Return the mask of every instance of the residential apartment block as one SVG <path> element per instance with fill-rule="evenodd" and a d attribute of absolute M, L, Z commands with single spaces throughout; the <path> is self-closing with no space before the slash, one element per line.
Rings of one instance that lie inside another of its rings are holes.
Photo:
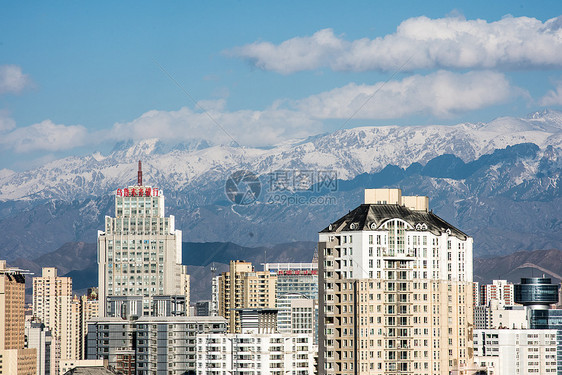
<path fill-rule="evenodd" d="M 486 369 L 488 375 L 547 374 L 557 374 L 557 330 L 542 330 L 532 329 L 526 330 L 514 329 L 480 330 L 476 329 L 474 333 L 474 354 L 476 363 Z"/>
<path fill-rule="evenodd" d="M 36 375 L 37 369 L 37 352 L 35 348 L 24 348 L 25 342 L 25 321 L 24 312 L 25 290 L 25 277 L 22 270 L 14 268 L 8 268 L 5 260 L 0 260 L 0 374 L 5 375 Z"/>
<path fill-rule="evenodd" d="M 504 305 L 515 305 L 514 296 L 514 284 L 509 282 L 506 280 L 493 280 L 492 284 L 484 284 L 480 285 L 479 296 L 478 300 L 480 305 L 486 305 L 492 300 L 498 300 L 503 301 Z"/>
<path fill-rule="evenodd" d="M 238 333 L 236 334 L 201 334 L 197 336 L 197 375 L 228 375 L 232 374 L 245 375 L 284 375 L 288 374 L 301 375 L 310 375 L 314 373 L 314 358 L 316 354 L 316 348 L 312 343 L 313 339 L 312 335 L 277 334 Z"/>
<path fill-rule="evenodd" d="M 176 316 L 174 317 L 144 317 L 129 319 L 110 317 L 96 318 L 91 320 L 88 327 L 87 346 L 88 350 L 87 359 L 106 359 L 111 367 L 125 375 L 171 374 L 175 375 L 196 374 L 196 335 L 201 334 L 226 334 L 226 320 L 221 317 L 192 317 Z"/>
<path fill-rule="evenodd" d="M 268 271 L 255 271 L 251 263 L 242 261 L 231 261 L 229 271 L 222 273 L 218 279 L 218 303 L 219 315 L 224 317 L 228 321 L 229 333 L 237 333 L 241 332 L 240 318 L 238 309 L 251 308 L 275 308 L 275 292 L 277 275 Z"/>
<path fill-rule="evenodd" d="M 80 351 L 79 328 L 79 318 L 73 305 L 72 284 L 72 278 L 58 276 L 58 270 L 54 267 L 46 267 L 42 269 L 41 277 L 33 277 L 33 317 L 43 323 L 51 332 L 53 341 L 52 348 L 54 355 L 51 365 L 53 373 L 58 373 L 58 365 L 61 359 L 80 359 L 79 355 Z"/>
<path fill-rule="evenodd" d="M 504 305 L 503 300 L 491 299 L 487 305 L 478 305 L 474 306 L 474 325 L 475 329 L 524 329 L 529 328 L 527 313 L 527 309 L 521 305 Z"/>
<path fill-rule="evenodd" d="M 54 374 L 54 357 L 53 344 L 51 332 L 41 321 L 27 320 L 25 323 L 25 333 L 26 347 L 36 349 L 37 365 L 37 375 L 50 375 Z"/>
<path fill-rule="evenodd" d="M 473 366 L 472 339 L 473 308 L 472 259 L 472 238 L 429 211 L 428 197 L 402 196 L 400 189 L 370 189 L 365 191 L 365 203 L 328 225 L 319 235 L 319 366 L 327 374 L 416 374 L 471 373 Z"/>

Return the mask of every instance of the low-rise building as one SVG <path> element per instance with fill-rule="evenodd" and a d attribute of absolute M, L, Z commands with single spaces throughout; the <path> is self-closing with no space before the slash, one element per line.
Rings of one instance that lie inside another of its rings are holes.
<path fill-rule="evenodd" d="M 313 343 L 313 335 L 276 334 L 240 333 L 238 334 L 201 334 L 197 336 L 197 375 L 228 375 L 232 374 L 245 375 L 283 375 L 287 374 L 302 375 L 314 374 L 315 358 L 318 349 Z"/>
<path fill-rule="evenodd" d="M 125 319 L 110 317 L 92 319 L 88 324 L 87 347 L 87 359 L 107 359 L 110 367 L 126 375 L 171 374 L 195 374 L 196 368 L 196 334 L 226 333 L 226 320 L 221 317 L 182 317 L 145 317 L 137 319 Z"/>
<path fill-rule="evenodd" d="M 505 305 L 503 300 L 493 299 L 488 302 L 488 305 L 480 305 L 474 306 L 474 324 L 476 329 L 524 329 L 529 328 L 527 317 L 527 309 L 521 305 Z"/>
<path fill-rule="evenodd" d="M 546 374 L 557 374 L 557 330 L 539 330 L 497 329 L 495 330 L 475 330 L 473 339 L 474 347 L 474 359 L 477 364 L 486 368 L 488 375 Z"/>
<path fill-rule="evenodd" d="M 103 368 L 106 361 L 102 359 L 97 360 L 61 360 L 59 366 L 59 375 L 64 375 L 69 372 L 73 374 L 72 370 L 79 368 L 85 372 L 89 369 Z"/>

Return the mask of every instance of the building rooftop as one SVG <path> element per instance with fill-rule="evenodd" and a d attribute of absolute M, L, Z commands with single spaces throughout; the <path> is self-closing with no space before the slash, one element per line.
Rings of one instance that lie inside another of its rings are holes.
<path fill-rule="evenodd" d="M 67 371 L 64 375 L 113 375 L 117 374 L 117 373 L 110 370 L 101 366 L 97 367 L 82 367 L 78 366 L 71 370 Z"/>
<path fill-rule="evenodd" d="M 334 222 L 320 232 L 335 232 L 348 231 L 377 230 L 387 221 L 393 219 L 400 219 L 406 222 L 416 229 L 428 231 L 437 236 L 447 232 L 449 234 L 463 240 L 467 239 L 468 235 L 429 211 L 412 210 L 398 204 L 363 204 Z"/>
<path fill-rule="evenodd" d="M 177 316 L 161 317 L 143 316 L 136 319 L 123 319 L 119 317 L 95 317 L 88 320 L 88 321 L 93 323 L 100 322 L 106 322 L 109 324 L 115 324 L 113 323 L 123 324 L 123 322 L 146 323 L 171 323 L 169 324 L 178 323 L 226 323 L 226 320 L 221 316 Z"/>

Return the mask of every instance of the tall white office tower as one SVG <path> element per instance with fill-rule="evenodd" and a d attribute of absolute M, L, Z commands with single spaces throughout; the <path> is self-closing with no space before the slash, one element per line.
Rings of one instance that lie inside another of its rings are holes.
<path fill-rule="evenodd" d="M 472 238 L 443 220 L 428 210 L 428 197 L 402 196 L 400 189 L 367 189 L 365 193 L 365 203 L 329 225 L 319 235 L 319 373 L 345 375 L 368 374 L 408 374 L 431 375 L 471 373 L 473 368 L 472 337 L 473 306 L 472 301 Z"/>
<path fill-rule="evenodd" d="M 164 194 L 157 188 L 143 185 L 141 164 L 139 160 L 138 185 L 116 190 L 115 196 L 115 217 L 105 216 L 105 231 L 98 231 L 98 259 L 100 316 L 163 316 L 186 315 L 189 304 L 189 277 L 185 266 L 182 266 L 182 232 L 175 228 L 174 216 L 166 217 L 164 213 Z"/>

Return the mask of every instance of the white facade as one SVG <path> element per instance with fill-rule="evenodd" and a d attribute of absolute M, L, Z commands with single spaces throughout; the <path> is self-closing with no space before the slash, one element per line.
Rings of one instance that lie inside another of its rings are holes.
<path fill-rule="evenodd" d="M 474 307 L 474 325 L 476 329 L 499 329 L 503 328 L 514 329 L 528 329 L 527 309 L 521 305 L 510 305 L 508 306 L 503 303 L 503 300 L 493 299 L 486 305 L 478 305 Z"/>
<path fill-rule="evenodd" d="M 423 279 L 466 282 L 473 279 L 472 250 L 473 239 L 469 237 L 462 239 L 445 232 L 437 235 L 421 228 L 417 228 L 398 218 L 385 222 L 381 227 L 374 230 L 368 230 L 346 231 L 341 243 L 342 251 L 339 266 L 343 278 L 357 279 L 384 278 L 384 259 L 390 257 L 394 259 L 407 261 L 412 267 L 412 279 Z M 334 235 L 330 233 L 319 233 L 319 242 L 330 242 Z M 399 233 L 403 233 L 404 239 L 403 243 L 398 242 Z"/>
<path fill-rule="evenodd" d="M 210 316 L 218 316 L 219 314 L 219 285 L 220 275 L 216 275 L 218 276 L 213 276 L 212 280 L 211 301 L 210 312 Z"/>
<path fill-rule="evenodd" d="M 313 345 L 313 335 L 271 334 L 249 334 L 201 334 L 197 336 L 197 375 L 284 375 L 288 374 L 301 375 L 309 375 L 314 373 L 314 358 L 318 349 Z"/>
<path fill-rule="evenodd" d="M 164 196 L 160 190 L 147 186 L 131 186 L 125 189 L 118 189 L 115 195 L 115 217 L 106 216 L 105 231 L 98 231 L 98 259 L 100 316 L 106 316 L 108 312 L 107 298 L 111 296 L 116 297 L 129 297 L 142 296 L 142 315 L 151 315 L 153 311 L 153 296 L 186 296 L 185 304 L 189 307 L 189 280 L 185 266 L 182 266 L 182 232 L 175 228 L 174 216 L 165 217 L 164 212 Z"/>
<path fill-rule="evenodd" d="M 427 197 L 402 197 L 399 189 L 372 189 L 365 192 L 365 203 L 351 211 L 319 233 L 319 281 L 320 285 L 319 365 L 326 374 L 383 374 L 412 373 L 419 374 L 468 373 L 472 367 L 473 275 L 473 239 L 429 211 Z"/>
<path fill-rule="evenodd" d="M 557 348 L 556 337 L 556 330 L 520 330 L 503 329 L 499 330 L 474 330 L 474 357 L 476 364 L 486 368 L 489 375 L 548 374 L 556 374 L 557 368 L 556 352 Z"/>
<path fill-rule="evenodd" d="M 277 274 L 276 297 L 276 307 L 278 310 L 278 331 L 282 333 L 297 333 L 314 334 L 316 344 L 317 340 L 318 320 L 318 264 L 314 262 L 311 263 L 267 263 L 263 264 L 265 271 L 275 272 Z"/>
<path fill-rule="evenodd" d="M 47 329 L 43 323 L 38 322 L 26 321 L 25 326 L 26 348 L 35 348 L 37 355 L 37 375 L 41 375 L 52 374 L 54 371 L 54 349 L 52 346 L 52 339 L 51 332 Z"/>
<path fill-rule="evenodd" d="M 479 303 L 483 305 L 487 305 L 491 300 L 498 300 L 502 301 L 506 305 L 514 305 L 514 284 L 510 283 L 506 280 L 493 280 L 492 284 L 484 284 L 480 286 L 480 290 Z"/>
<path fill-rule="evenodd" d="M 312 335 L 314 338 L 314 343 L 317 344 L 318 314 L 318 301 L 309 299 L 291 299 L 290 311 L 291 313 L 290 323 L 291 321 L 290 333 L 301 335 Z"/>

